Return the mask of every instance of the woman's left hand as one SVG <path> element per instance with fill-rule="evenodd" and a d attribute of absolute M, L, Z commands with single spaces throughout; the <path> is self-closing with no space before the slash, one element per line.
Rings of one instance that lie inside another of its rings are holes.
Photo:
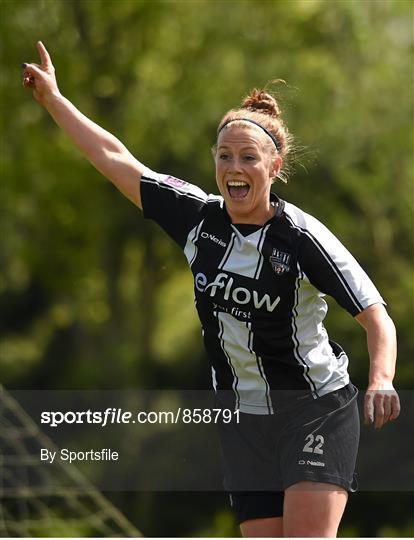
<path fill-rule="evenodd" d="M 399 416 L 401 408 L 398 394 L 391 383 L 384 383 L 373 388 L 368 387 L 365 397 L 364 404 L 364 419 L 366 424 L 373 424 L 376 429 L 382 428 L 387 422 L 395 420 Z"/>

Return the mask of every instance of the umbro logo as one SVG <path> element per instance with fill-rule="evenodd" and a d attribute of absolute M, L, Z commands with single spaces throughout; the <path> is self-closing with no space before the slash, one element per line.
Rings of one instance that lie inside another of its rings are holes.
<path fill-rule="evenodd" d="M 273 269 L 278 276 L 290 270 L 290 261 L 291 255 L 282 251 L 275 249 L 274 248 L 272 254 L 269 259 Z"/>
<path fill-rule="evenodd" d="M 207 239 L 221 246 L 222 247 L 227 247 L 227 243 L 218 238 L 213 234 L 208 233 L 206 232 L 202 232 L 200 236 L 204 239 Z"/>

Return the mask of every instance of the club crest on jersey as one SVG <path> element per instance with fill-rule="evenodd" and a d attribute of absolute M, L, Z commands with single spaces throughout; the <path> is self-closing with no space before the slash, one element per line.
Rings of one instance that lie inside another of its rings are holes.
<path fill-rule="evenodd" d="M 274 248 L 272 254 L 269 259 L 273 269 L 278 276 L 284 273 L 289 271 L 290 267 L 289 265 L 290 261 L 291 255 Z"/>

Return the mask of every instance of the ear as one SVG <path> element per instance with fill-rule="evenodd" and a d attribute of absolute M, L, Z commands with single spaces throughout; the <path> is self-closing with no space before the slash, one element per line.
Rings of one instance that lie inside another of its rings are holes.
<path fill-rule="evenodd" d="M 214 144 L 211 148 L 211 153 L 214 161 L 215 161 L 217 152 L 217 144 Z"/>
<path fill-rule="evenodd" d="M 282 157 L 278 154 L 273 160 L 271 165 L 270 172 L 270 176 L 272 177 L 276 177 L 279 173 L 282 167 L 283 161 Z"/>

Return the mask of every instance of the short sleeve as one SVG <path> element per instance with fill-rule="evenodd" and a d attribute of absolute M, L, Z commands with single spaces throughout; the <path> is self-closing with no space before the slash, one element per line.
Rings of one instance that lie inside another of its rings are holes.
<path fill-rule="evenodd" d="M 202 220 L 207 202 L 207 194 L 196 186 L 174 177 L 157 173 L 147 168 L 143 172 L 140 185 L 142 206 L 145 218 L 152 219 L 160 225 L 174 241 L 184 248 L 189 232 Z"/>
<path fill-rule="evenodd" d="M 371 305 L 378 303 L 386 304 L 376 287 L 357 261 L 339 240 L 321 223 L 313 217 L 290 205 L 296 212 L 291 210 L 290 217 L 291 223 L 299 234 L 298 261 L 303 277 L 321 292 L 331 296 L 345 309 L 353 316 L 359 313 Z"/>

